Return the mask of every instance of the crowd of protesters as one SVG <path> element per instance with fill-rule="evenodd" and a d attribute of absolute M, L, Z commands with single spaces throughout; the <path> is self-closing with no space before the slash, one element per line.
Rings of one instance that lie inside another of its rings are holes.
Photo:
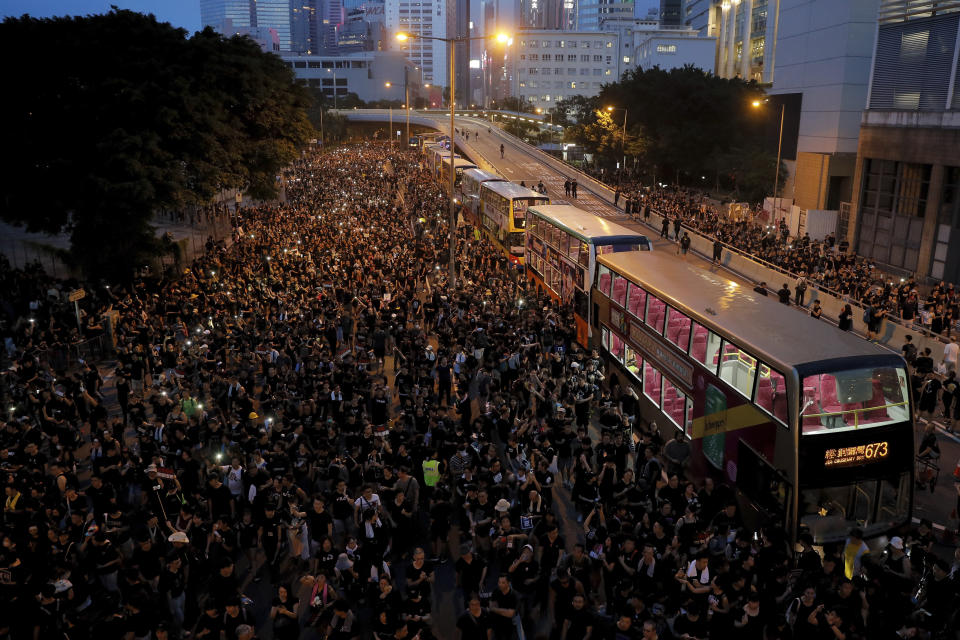
<path fill-rule="evenodd" d="M 760 211 L 751 210 L 732 217 L 710 202 L 701 192 L 669 186 L 644 187 L 637 177 L 625 176 L 615 188 L 615 200 L 626 212 L 639 218 L 655 212 L 666 218 L 663 236 L 676 240 L 681 240 L 681 227 L 696 230 L 744 253 L 769 263 L 791 275 L 790 285 L 813 283 L 834 293 L 858 301 L 878 318 L 894 319 L 923 331 L 948 337 L 955 331 L 960 320 L 960 291 L 951 283 L 941 282 L 925 291 L 911 278 L 894 277 L 884 273 L 870 260 L 851 251 L 845 238 L 838 241 L 833 232 L 820 239 L 811 239 L 807 232 L 798 237 L 791 235 L 785 219 L 776 220 Z"/>
<path fill-rule="evenodd" d="M 935 557 L 929 522 L 890 540 L 889 548 L 870 553 L 856 530 L 846 542 L 815 551 L 805 535 L 798 553 L 781 529 L 747 527 L 730 486 L 689 476 L 690 445 L 682 434 L 664 434 L 641 417 L 640 400 L 598 356 L 576 346 L 571 312 L 527 292 L 522 275 L 465 225 L 457 231 L 458 278 L 448 282 L 444 196 L 414 152 L 367 144 L 306 156 L 285 174 L 287 203 L 244 209 L 236 217 L 232 243 L 215 242 L 177 278 L 90 287 L 95 307 L 115 310 L 116 362 L 109 371 L 82 361 L 65 370 L 44 359 L 43 343 L 68 336 L 72 330 L 60 289 L 42 275 L 2 270 L 8 371 L 4 375 L 0 462 L 5 494 L 0 553 L 0 638 L 235 638 L 516 639 L 779 639 L 940 638 L 956 632 L 960 564 Z"/>

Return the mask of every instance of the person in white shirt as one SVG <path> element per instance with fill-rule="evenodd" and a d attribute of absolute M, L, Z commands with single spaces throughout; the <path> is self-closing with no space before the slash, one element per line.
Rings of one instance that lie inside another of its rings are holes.
<path fill-rule="evenodd" d="M 354 502 L 354 518 L 356 526 L 360 528 L 361 522 L 364 512 L 370 509 L 374 509 L 379 514 L 381 508 L 381 504 L 379 495 L 373 492 L 373 488 L 369 485 L 365 485 L 362 490 L 361 494 Z"/>
<path fill-rule="evenodd" d="M 244 471 L 239 458 L 234 457 L 230 465 L 225 465 L 220 467 L 221 471 L 226 474 L 225 479 L 225 483 L 235 499 L 239 498 L 243 493 L 243 481 L 242 477 Z"/>
<path fill-rule="evenodd" d="M 958 355 L 960 355 L 960 346 L 958 346 L 955 338 L 951 338 L 949 343 L 944 347 L 943 362 L 946 368 L 946 371 L 955 371 L 957 368 Z"/>

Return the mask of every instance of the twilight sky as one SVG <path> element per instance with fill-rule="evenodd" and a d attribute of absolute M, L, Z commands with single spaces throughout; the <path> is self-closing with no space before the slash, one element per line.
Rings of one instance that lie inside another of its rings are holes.
<path fill-rule="evenodd" d="M 152 13 L 161 21 L 169 22 L 175 26 L 184 28 L 190 33 L 200 30 L 200 17 L 199 0 L 0 0 L 0 17 L 14 16 L 18 17 L 26 13 L 37 18 L 67 15 L 81 15 L 107 13 L 111 5 L 144 13 Z"/>
<path fill-rule="evenodd" d="M 184 28 L 191 34 L 200 29 L 200 19 L 199 0 L 0 0 L 0 18 L 10 16 L 19 17 L 25 13 L 38 18 L 54 16 L 96 14 L 108 12 L 111 5 L 144 13 L 152 13 L 161 21 L 169 22 L 175 26 Z M 641 7 L 654 7 L 659 6 L 658 0 L 636 0 Z"/>

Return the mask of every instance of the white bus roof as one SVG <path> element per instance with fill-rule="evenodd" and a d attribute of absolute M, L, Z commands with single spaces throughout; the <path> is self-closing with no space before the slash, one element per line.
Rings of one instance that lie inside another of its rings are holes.
<path fill-rule="evenodd" d="M 622 252 L 598 256 L 598 262 L 616 271 L 718 333 L 733 340 L 739 347 L 782 371 L 803 364 L 849 357 L 882 356 L 893 359 L 898 357 L 881 347 L 783 304 L 774 296 L 764 296 L 725 277 L 721 273 L 698 260 L 683 261 L 667 252 Z"/>
<path fill-rule="evenodd" d="M 495 182 L 500 182 L 505 181 L 505 179 L 481 169 L 476 168 L 464 171 L 464 177 L 470 177 L 478 183 Z"/>
<path fill-rule="evenodd" d="M 569 205 L 537 205 L 528 209 L 529 213 L 553 222 L 557 226 L 591 244 L 607 244 L 627 242 L 633 241 L 647 243 L 648 239 L 645 235 L 632 230 L 624 226 Z"/>
<path fill-rule="evenodd" d="M 455 167 L 460 168 L 469 169 L 476 168 L 476 165 L 470 161 L 455 154 L 454 159 Z M 442 156 L 442 161 L 444 165 L 448 164 L 446 160 L 449 160 L 449 154 L 445 154 L 447 155 Z"/>
<path fill-rule="evenodd" d="M 528 197 L 533 198 L 545 199 L 548 197 L 530 189 L 511 182 L 489 182 L 484 184 L 484 188 L 500 195 L 508 199 Z"/>

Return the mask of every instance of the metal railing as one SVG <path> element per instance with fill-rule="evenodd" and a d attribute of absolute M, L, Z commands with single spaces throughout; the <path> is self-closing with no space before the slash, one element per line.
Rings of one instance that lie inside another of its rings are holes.
<path fill-rule="evenodd" d="M 808 418 L 839 418 L 842 423 L 846 426 L 851 426 L 855 429 L 859 428 L 860 424 L 859 418 L 861 413 L 874 411 L 885 410 L 897 407 L 905 407 L 909 404 L 906 400 L 898 403 L 892 403 L 871 407 L 864 407 L 833 412 L 825 412 L 813 414 L 801 413 L 801 420 Z M 843 417 L 852 414 L 854 419 L 852 425 Z M 864 425 L 877 425 L 877 422 L 865 422 Z"/>

